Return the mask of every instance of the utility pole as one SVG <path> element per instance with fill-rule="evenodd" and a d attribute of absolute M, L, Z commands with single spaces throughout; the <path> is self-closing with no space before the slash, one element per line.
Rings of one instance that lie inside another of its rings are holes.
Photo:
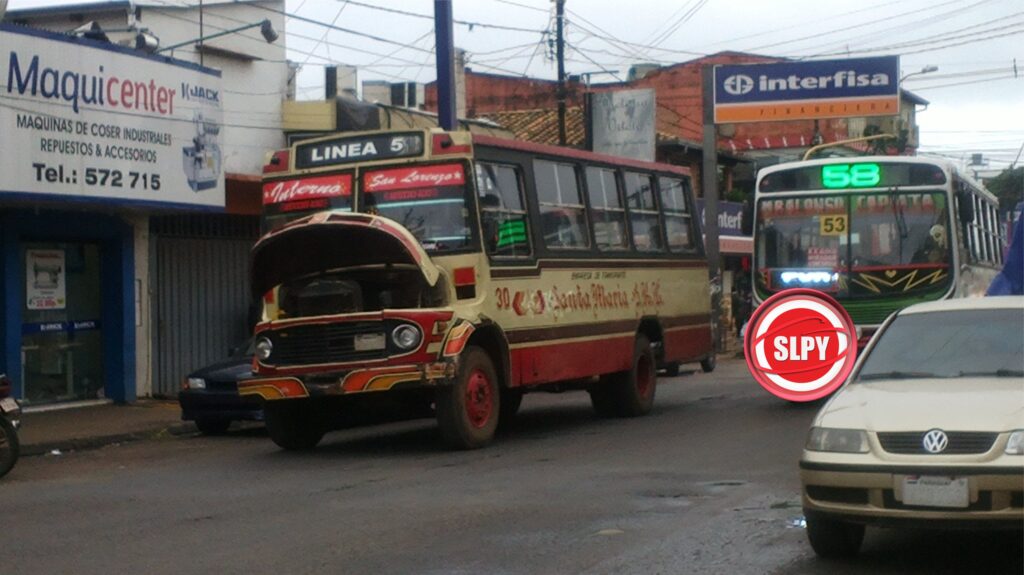
<path fill-rule="evenodd" d="M 564 10 L 565 0 L 556 0 L 556 53 L 558 73 L 558 81 L 557 94 L 558 106 L 559 144 L 565 146 L 567 142 L 566 127 L 566 81 L 564 55 Z"/>
<path fill-rule="evenodd" d="M 713 326 L 721 325 L 721 319 L 718 315 L 722 296 L 721 292 L 719 230 L 718 218 L 719 210 L 717 142 L 714 109 L 714 66 L 706 65 L 702 72 L 702 96 L 703 118 L 702 162 L 701 177 L 705 212 L 704 217 L 704 234 L 709 276 L 712 283 L 712 302 Z M 713 333 L 714 344 L 717 349 L 721 335 L 716 329 Z"/>
<path fill-rule="evenodd" d="M 442 129 L 450 131 L 458 128 L 454 63 L 452 0 L 435 0 L 434 6 L 436 56 L 438 107 L 439 124 Z"/>

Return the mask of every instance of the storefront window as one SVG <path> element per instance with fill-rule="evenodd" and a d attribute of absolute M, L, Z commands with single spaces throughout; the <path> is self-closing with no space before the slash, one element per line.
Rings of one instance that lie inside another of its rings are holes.
<path fill-rule="evenodd" d="M 100 275 L 100 247 L 91 243 L 27 243 L 23 245 L 24 267 L 24 291 L 21 347 L 24 383 L 24 399 L 30 403 L 88 399 L 102 397 L 104 388 L 101 320 L 102 298 Z"/>

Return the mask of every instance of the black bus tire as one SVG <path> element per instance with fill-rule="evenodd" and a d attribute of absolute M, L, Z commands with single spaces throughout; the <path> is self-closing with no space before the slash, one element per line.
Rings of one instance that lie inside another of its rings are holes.
<path fill-rule="evenodd" d="M 438 388 L 436 396 L 436 416 L 440 432 L 445 443 L 456 449 L 474 449 L 486 446 L 492 441 L 500 418 L 502 397 L 495 368 L 489 355 L 481 348 L 469 345 L 461 355 L 457 375 L 453 383 Z"/>
<path fill-rule="evenodd" d="M 321 419 L 308 403 L 308 400 L 294 399 L 269 401 L 265 402 L 264 412 L 266 428 L 271 439 L 280 447 L 286 450 L 304 450 L 311 449 L 319 443 L 326 431 L 326 427 Z"/>

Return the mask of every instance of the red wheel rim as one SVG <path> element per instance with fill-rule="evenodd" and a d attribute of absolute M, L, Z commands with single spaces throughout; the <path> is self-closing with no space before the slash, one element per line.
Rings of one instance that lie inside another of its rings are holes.
<path fill-rule="evenodd" d="M 467 415 L 471 425 L 476 428 L 483 428 L 491 420 L 493 409 L 493 398 L 490 380 L 482 370 L 477 369 L 470 374 L 465 391 L 465 402 Z"/>
<path fill-rule="evenodd" d="M 643 397 L 648 397 L 653 390 L 655 373 L 646 355 L 638 357 L 636 368 L 636 386 L 638 394 Z"/>

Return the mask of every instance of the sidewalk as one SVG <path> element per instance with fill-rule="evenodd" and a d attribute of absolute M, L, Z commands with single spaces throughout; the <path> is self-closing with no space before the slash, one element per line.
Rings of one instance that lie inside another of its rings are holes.
<path fill-rule="evenodd" d="M 196 431 L 194 423 L 180 420 L 181 411 L 177 401 L 143 399 L 129 405 L 116 405 L 112 404 L 64 409 L 23 414 L 19 432 L 22 454 L 26 456 L 44 454 L 56 449 L 62 451 L 89 449 L 120 442 L 190 433 Z"/>

